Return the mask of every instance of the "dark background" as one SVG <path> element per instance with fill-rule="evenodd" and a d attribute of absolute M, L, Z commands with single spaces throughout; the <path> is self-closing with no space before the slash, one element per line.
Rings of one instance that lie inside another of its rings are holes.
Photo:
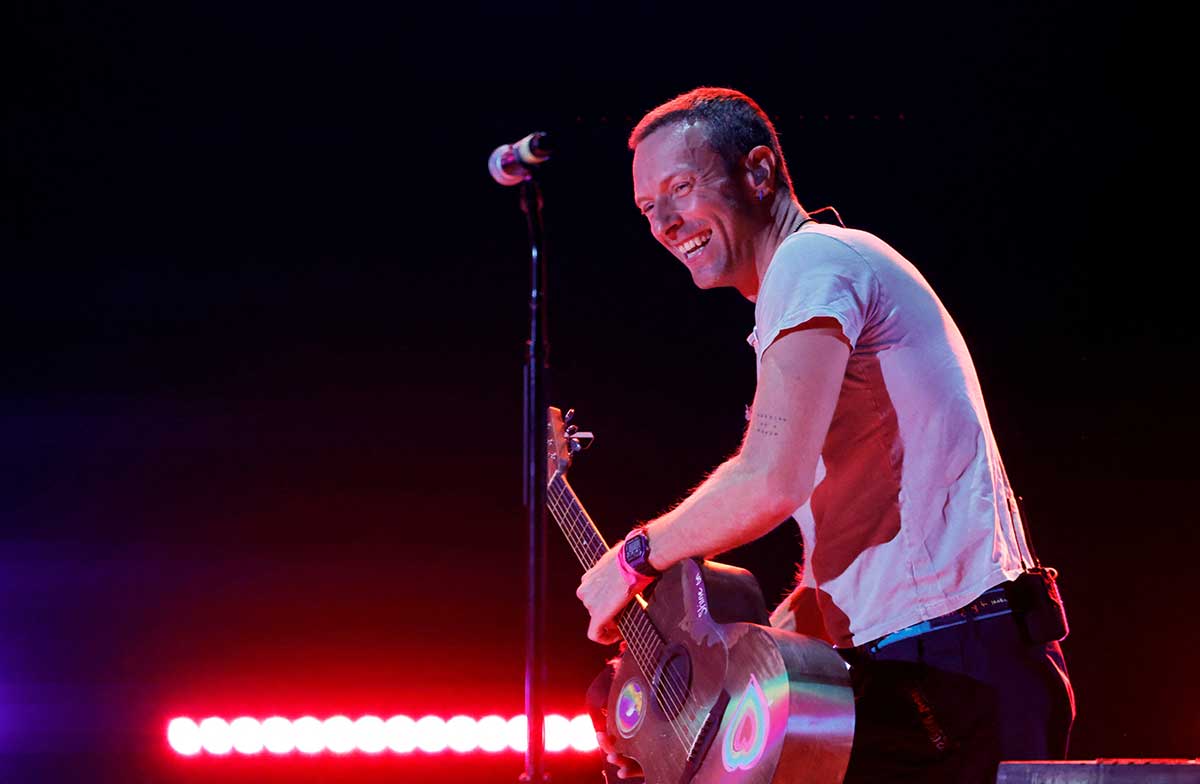
<path fill-rule="evenodd" d="M 187 3 L 148 4 L 17 3 L 4 128 L 5 208 L 0 400 L 0 772 L 4 781 L 515 780 L 521 757 L 306 760 L 173 759 L 163 734 L 170 716 L 522 712 L 524 521 L 520 498 L 520 378 L 526 326 L 526 237 L 515 193 L 490 181 L 484 162 L 494 146 L 540 128 L 559 133 L 561 153 L 545 170 L 554 400 L 599 436 L 571 479 L 609 538 L 665 509 L 737 446 L 753 387 L 752 307 L 731 290 L 696 292 L 685 270 L 655 245 L 632 205 L 625 136 L 646 109 L 700 83 L 733 86 L 754 96 L 775 119 L 804 206 L 835 205 L 848 224 L 878 233 L 923 269 L 970 343 L 1013 482 L 1025 497 L 1042 559 L 1059 568 L 1074 630 L 1064 646 L 1079 699 L 1072 757 L 1196 756 L 1198 744 L 1194 565 L 1195 336 L 1186 214 L 1169 189 L 1191 181 L 1178 25 L 1146 5 L 862 3 L 799 8 L 663 3 L 490 8 L 454 3 L 413 11 L 362 5 Z M 573 714 L 605 651 L 587 641 L 570 550 L 551 540 L 551 710 Z M 725 558 L 755 569 L 771 602 L 784 592 L 797 546 L 792 525 Z M 592 780 L 594 760 L 553 757 L 559 780 Z"/>

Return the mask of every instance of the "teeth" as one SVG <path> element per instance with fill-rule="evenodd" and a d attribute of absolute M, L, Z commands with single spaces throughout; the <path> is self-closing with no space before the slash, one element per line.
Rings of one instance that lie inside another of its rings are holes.
<path fill-rule="evenodd" d="M 693 238 L 679 246 L 680 253 L 688 254 L 705 245 L 711 238 L 711 229 Z"/>

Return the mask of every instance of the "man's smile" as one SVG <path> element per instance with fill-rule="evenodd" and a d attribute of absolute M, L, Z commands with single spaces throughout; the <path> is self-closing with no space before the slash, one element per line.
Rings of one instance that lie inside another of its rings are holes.
<path fill-rule="evenodd" d="M 703 231 L 684 242 L 677 245 L 679 252 L 689 259 L 699 254 L 708 243 L 712 236 L 712 230 L 708 229 Z"/>

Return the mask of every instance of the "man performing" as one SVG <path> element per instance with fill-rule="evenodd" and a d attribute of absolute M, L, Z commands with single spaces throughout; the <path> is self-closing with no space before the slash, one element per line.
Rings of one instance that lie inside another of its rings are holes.
<path fill-rule="evenodd" d="M 713 556 L 759 538 L 791 515 L 798 521 L 804 544 L 803 578 L 772 616 L 773 624 L 830 640 L 850 665 L 856 701 L 855 739 L 846 781 L 992 782 L 999 760 L 1063 758 L 1075 708 L 1059 644 L 1030 638 L 1007 607 L 1004 587 L 1023 574 L 1029 551 L 993 437 L 972 360 L 954 322 L 920 273 L 896 251 L 869 233 L 816 223 L 799 204 L 771 121 L 750 98 L 733 90 L 701 88 L 675 98 L 645 115 L 632 134 L 634 198 L 654 237 L 688 268 L 698 288 L 731 286 L 755 304 L 755 327 L 749 341 L 757 353 L 758 383 L 742 447 L 671 511 L 629 533 L 648 549 L 648 563 L 630 564 L 613 548 L 584 576 L 577 593 L 591 615 L 588 637 L 603 644 L 617 641 L 613 618 L 656 573 L 685 558 Z M 622 764 L 622 775 L 637 775 L 636 765 L 612 753 L 611 740 L 601 737 L 611 762 Z"/>

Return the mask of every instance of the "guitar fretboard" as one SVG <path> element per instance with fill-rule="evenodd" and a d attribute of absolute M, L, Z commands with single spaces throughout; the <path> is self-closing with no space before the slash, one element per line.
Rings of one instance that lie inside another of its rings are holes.
<path fill-rule="evenodd" d="M 547 506 L 584 569 L 591 569 L 609 549 L 599 531 L 563 475 L 559 472 L 549 481 L 547 493 Z M 645 674 L 653 671 L 665 643 L 646 612 L 640 598 L 636 598 L 617 615 L 615 621 L 630 650 Z"/>

